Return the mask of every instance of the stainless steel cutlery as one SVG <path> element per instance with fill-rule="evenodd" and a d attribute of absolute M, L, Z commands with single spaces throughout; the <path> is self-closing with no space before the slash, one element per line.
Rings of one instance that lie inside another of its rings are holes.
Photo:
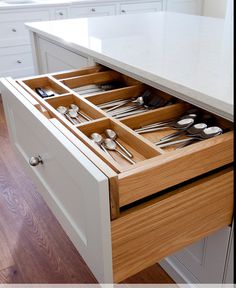
<path fill-rule="evenodd" d="M 85 113 L 80 112 L 80 111 L 79 107 L 75 104 L 70 104 L 69 107 L 71 108 L 68 108 L 64 106 L 59 106 L 55 109 L 72 123 L 75 125 L 82 122 L 79 118 L 78 116 L 80 115 L 82 117 L 87 121 L 91 121 L 93 119 L 83 114 Z"/>

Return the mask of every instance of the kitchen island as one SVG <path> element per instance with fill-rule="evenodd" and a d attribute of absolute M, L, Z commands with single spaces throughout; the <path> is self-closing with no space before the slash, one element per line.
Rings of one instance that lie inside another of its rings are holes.
<path fill-rule="evenodd" d="M 98 280 L 102 282 L 119 282 L 158 261 L 206 237 L 197 247 L 189 250 L 195 262 L 186 264 L 186 270 L 197 264 L 199 273 L 184 281 L 191 282 L 225 282 L 227 272 L 229 244 L 232 236 L 233 190 L 233 161 L 232 100 L 231 41 L 225 25 L 221 20 L 167 13 L 146 14 L 88 19 L 80 19 L 28 24 L 30 30 L 36 71 L 45 74 L 18 80 L 6 79 L 2 80 L 4 106 L 13 145 L 20 158 L 39 187 L 46 201 Z M 190 109 L 214 118 L 216 124 L 223 128 L 223 134 L 179 149 L 160 148 L 153 143 L 174 129 L 143 136 L 135 131 L 143 126 L 183 116 Z M 146 91 L 151 91 L 157 98 L 161 97 L 167 105 L 135 115 L 117 119 L 99 107 L 107 101 L 121 99 L 126 100 L 141 95 Z M 130 164 L 112 151 L 112 158 L 90 139 L 93 132 L 102 134 L 107 128 L 115 130 L 119 140 L 134 155 Z M 113 90 L 100 92 L 84 97 L 73 89 L 89 84 L 109 83 L 116 80 L 120 84 Z M 89 120 L 75 123 L 67 119 L 57 111 L 58 107 L 71 105 L 76 103 Z M 37 87 L 50 88 L 56 95 L 44 100 L 35 92 Z M 75 67 L 75 71 L 61 72 L 69 67 Z M 92 67 L 77 68 L 97 64 Z"/>

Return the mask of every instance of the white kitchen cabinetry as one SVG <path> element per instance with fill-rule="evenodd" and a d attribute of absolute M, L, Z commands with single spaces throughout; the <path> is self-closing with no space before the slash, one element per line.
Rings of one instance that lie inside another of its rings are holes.
<path fill-rule="evenodd" d="M 161 11 L 162 9 L 162 1 L 153 1 L 151 2 L 129 2 L 120 4 L 120 8 L 119 10 L 121 14 L 135 13 L 150 12 Z"/>
<path fill-rule="evenodd" d="M 104 4 L 98 4 L 100 5 L 94 4 L 96 5 L 88 5 L 84 6 L 78 5 L 72 5 L 70 8 L 70 18 L 86 17 L 99 16 L 105 16 L 112 15 L 116 13 L 116 4 L 112 4 L 108 5 L 109 4 L 102 5 Z"/>
<path fill-rule="evenodd" d="M 36 73 L 42 74 L 60 71 L 69 70 L 73 69 L 87 66 L 93 63 L 89 58 L 81 54 L 80 55 L 68 50 L 58 46 L 39 37 L 38 42 L 38 54 L 39 58 L 35 61 L 37 61 L 36 67 L 38 67 Z"/>
<path fill-rule="evenodd" d="M 201 15 L 202 13 L 202 0 L 163 0 L 164 11 L 165 10 L 180 13 L 192 14 Z"/>
<path fill-rule="evenodd" d="M 33 99 L 28 100 L 23 97 L 21 93 L 9 85 L 7 81 L 3 81 L 6 89 L 3 89 L 4 112 L 6 113 L 7 123 L 13 148 L 19 157 L 22 164 L 34 180 L 43 195 L 45 200 L 74 244 L 98 279 L 109 282 L 112 278 L 109 204 L 109 196 L 108 179 L 82 152 L 53 125 L 62 126 L 56 119 L 52 119 L 50 124 L 46 119 L 34 105 Z M 33 157 L 42 157 L 43 163 L 36 167 L 29 164 Z M 70 137 L 76 142 L 80 142 L 71 134 Z"/>
<path fill-rule="evenodd" d="M 227 253 L 229 240 L 231 229 L 230 227 L 227 227 L 214 234 L 202 240 L 167 258 L 159 264 L 166 270 L 166 271 L 176 282 L 181 283 L 223 283 L 224 279 L 224 273 L 226 265 Z"/>

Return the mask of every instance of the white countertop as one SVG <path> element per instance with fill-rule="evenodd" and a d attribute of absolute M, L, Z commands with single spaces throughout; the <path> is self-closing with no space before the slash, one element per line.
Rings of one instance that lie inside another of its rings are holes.
<path fill-rule="evenodd" d="M 27 25 L 30 29 L 55 41 L 60 42 L 74 50 L 82 52 L 95 58 L 97 62 L 107 65 L 143 81 L 155 87 L 160 88 L 180 98 L 230 120 L 233 120 L 232 61 L 232 31 L 231 24 L 227 20 L 164 12 L 113 16 L 93 18 L 87 18 L 35 23 Z"/>

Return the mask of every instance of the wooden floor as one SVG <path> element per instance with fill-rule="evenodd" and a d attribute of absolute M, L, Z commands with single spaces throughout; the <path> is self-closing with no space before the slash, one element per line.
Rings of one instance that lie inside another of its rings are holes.
<path fill-rule="evenodd" d="M 43 200 L 40 196 L 31 180 L 25 175 L 11 150 L 5 121 L 1 99 L 0 100 L 0 283 L 96 283 L 96 280 L 80 256 Z M 173 283 L 173 281 L 158 264 L 126 280 L 124 283 Z"/>

